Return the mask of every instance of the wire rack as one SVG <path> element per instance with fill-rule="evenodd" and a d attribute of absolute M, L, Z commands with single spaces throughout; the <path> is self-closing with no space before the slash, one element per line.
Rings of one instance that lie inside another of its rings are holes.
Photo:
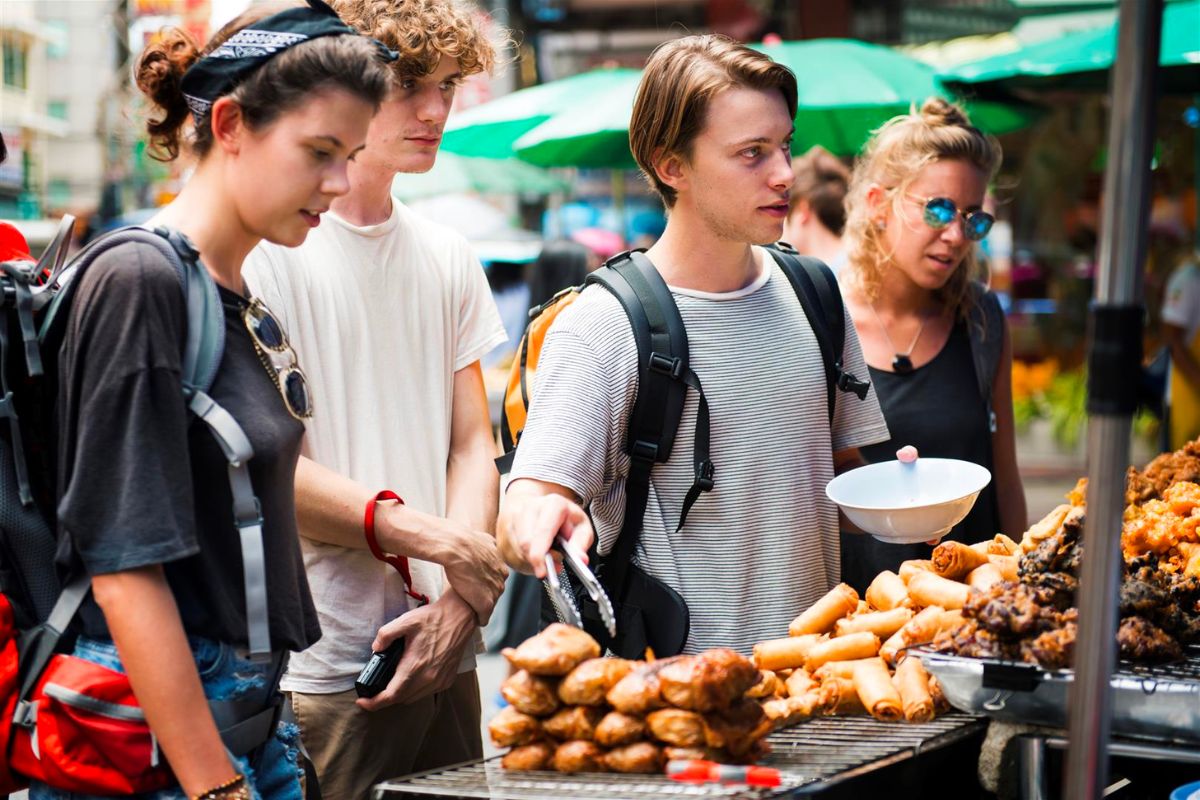
<path fill-rule="evenodd" d="M 487 798 L 494 800 L 632 800 L 645 797 L 706 798 L 753 798 L 784 797 L 796 790 L 883 761 L 916 755 L 971 733 L 984 724 L 978 717 L 954 712 L 925 724 L 883 723 L 868 717 L 839 717 L 817 718 L 773 734 L 769 739 L 774 751 L 761 763 L 781 770 L 782 787 L 770 790 L 748 790 L 745 786 L 697 785 L 676 782 L 660 776 L 589 773 L 570 776 L 551 772 L 513 772 L 502 769 L 498 758 L 420 774 L 376 786 L 374 797 L 389 800 L 408 797 Z"/>

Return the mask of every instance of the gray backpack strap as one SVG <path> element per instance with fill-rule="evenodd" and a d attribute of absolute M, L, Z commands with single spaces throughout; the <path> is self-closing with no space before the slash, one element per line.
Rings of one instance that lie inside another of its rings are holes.
<path fill-rule="evenodd" d="M 968 318 L 968 329 L 973 363 L 979 391 L 988 413 L 989 430 L 994 434 L 997 429 L 996 415 L 992 405 L 992 389 L 1003 349 L 1005 318 L 997 296 L 981 284 L 973 282 L 970 287 L 974 302 Z"/>

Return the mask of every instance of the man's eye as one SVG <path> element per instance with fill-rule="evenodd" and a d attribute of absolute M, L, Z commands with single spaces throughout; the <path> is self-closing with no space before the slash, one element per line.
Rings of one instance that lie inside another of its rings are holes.
<path fill-rule="evenodd" d="M 326 160 L 331 157 L 331 153 L 327 151 L 316 148 L 311 148 L 312 155 L 318 160 Z"/>
<path fill-rule="evenodd" d="M 741 154 L 748 157 L 753 158 L 757 158 L 761 153 L 761 148 L 756 146 L 743 150 Z"/>
<path fill-rule="evenodd" d="M 413 90 L 416 86 L 416 81 L 414 80 L 407 79 L 400 82 L 400 87 L 405 90 Z"/>

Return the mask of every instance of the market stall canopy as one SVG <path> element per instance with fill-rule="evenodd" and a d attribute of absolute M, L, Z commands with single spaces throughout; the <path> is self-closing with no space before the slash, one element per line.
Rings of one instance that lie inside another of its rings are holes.
<path fill-rule="evenodd" d="M 508 158 L 514 154 L 513 144 L 524 134 L 560 114 L 573 115 L 592 107 L 616 87 L 623 87 L 629 84 L 636 86 L 641 71 L 624 68 L 602 68 L 514 92 L 457 114 L 452 118 L 443 135 L 443 150 L 469 156 Z"/>
<path fill-rule="evenodd" d="M 532 129 L 514 142 L 513 147 L 519 158 L 548 168 L 569 166 L 591 168 L 636 169 L 637 165 L 629 148 L 629 126 L 635 96 L 642 72 L 634 70 L 619 70 L 621 74 L 591 97 L 580 98 L 578 106 L 567 113 L 562 113 Z"/>
<path fill-rule="evenodd" d="M 432 170 L 421 174 L 398 173 L 392 183 L 392 196 L 405 200 L 457 193 L 474 193 L 486 195 L 520 194 L 525 195 L 545 195 L 569 190 L 570 184 L 542 169 L 514 158 L 501 159 L 463 156 L 453 153 L 440 153 Z"/>
<path fill-rule="evenodd" d="M 1006 90 L 1047 89 L 1102 91 L 1107 87 L 1116 47 L 1116 23 L 1089 29 L 1027 46 L 1015 51 L 960 65 L 940 75 L 941 79 L 953 87 L 970 89 L 990 95 Z M 1200 93 L 1200 0 L 1181 0 L 1166 4 L 1163 15 L 1160 58 L 1160 90 L 1172 93 Z"/>
<path fill-rule="evenodd" d="M 909 112 L 913 105 L 935 95 L 951 97 L 930 66 L 890 48 L 851 39 L 820 39 L 750 45 L 791 69 L 798 77 L 799 97 L 794 150 L 801 153 L 814 145 L 821 145 L 836 155 L 856 155 L 873 130 L 894 116 Z M 1003 134 L 1031 124 L 1036 114 L 1030 107 L 1015 104 L 967 101 L 967 109 L 974 123 L 989 133 Z M 818 80 L 806 80 L 806 76 L 820 76 Z"/>

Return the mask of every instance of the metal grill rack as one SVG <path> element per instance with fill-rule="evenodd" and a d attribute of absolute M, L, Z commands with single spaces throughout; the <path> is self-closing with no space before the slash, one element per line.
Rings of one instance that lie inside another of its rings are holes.
<path fill-rule="evenodd" d="M 770 735 L 773 752 L 761 763 L 780 769 L 784 783 L 778 790 L 748 790 L 745 786 L 697 785 L 676 782 L 660 776 L 607 774 L 595 773 L 566 775 L 550 772 L 512 772 L 502 769 L 498 758 L 420 774 L 376 786 L 374 798 L 488 798 L 495 800 L 633 800 L 646 797 L 702 798 L 783 798 L 826 781 L 885 765 L 971 734 L 984 723 L 971 715 L 953 713 L 924 724 L 884 723 L 868 717 L 839 717 L 817 718 Z"/>

